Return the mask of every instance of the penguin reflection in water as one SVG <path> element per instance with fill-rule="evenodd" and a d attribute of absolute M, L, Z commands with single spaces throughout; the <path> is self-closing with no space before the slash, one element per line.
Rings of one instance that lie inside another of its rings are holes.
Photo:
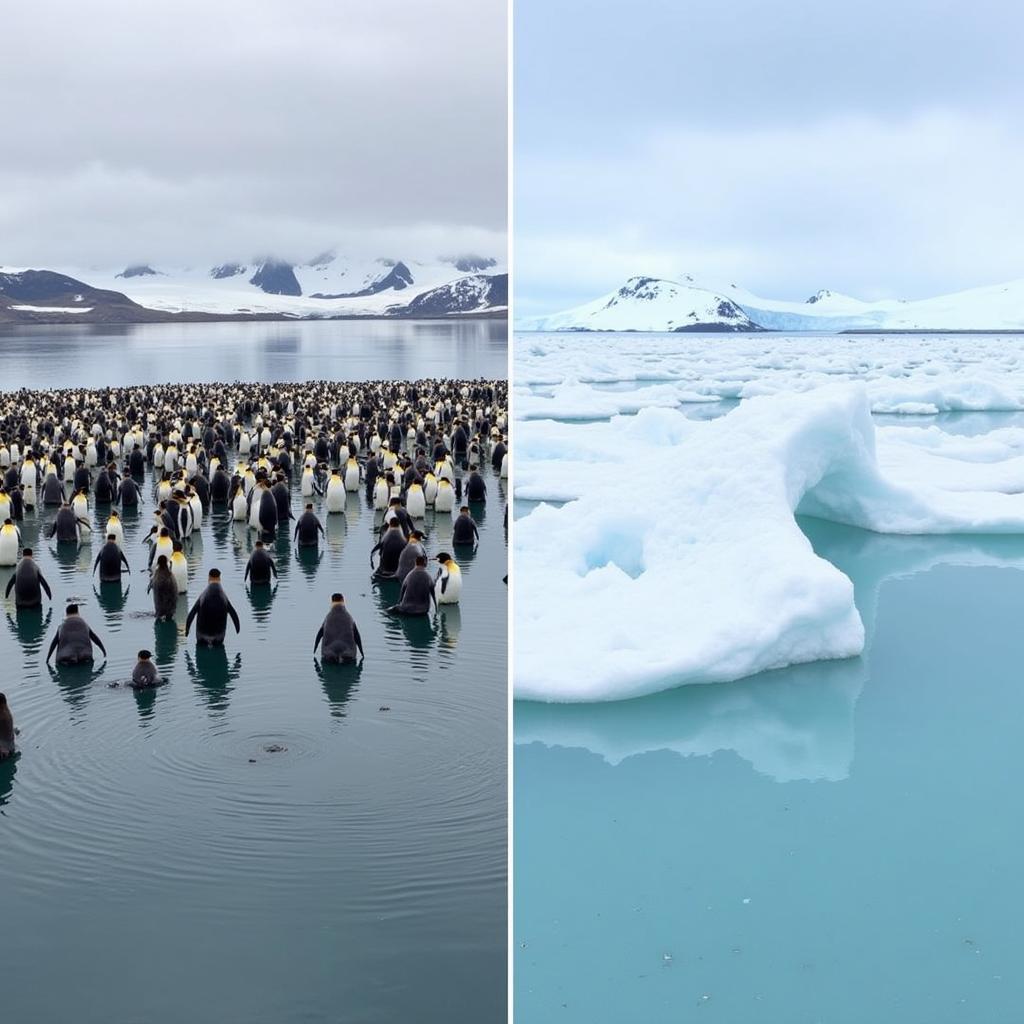
<path fill-rule="evenodd" d="M 325 663 L 345 664 L 355 662 L 357 650 L 360 658 L 365 657 L 358 628 L 347 608 L 342 593 L 334 593 L 331 597 L 331 606 L 316 636 L 313 650 L 314 656 L 322 639 L 323 643 L 323 659 Z"/>
<path fill-rule="evenodd" d="M 48 664 L 55 650 L 57 654 L 56 661 L 57 665 L 73 665 L 94 661 L 92 649 L 93 644 L 99 648 L 106 658 L 107 653 L 101 640 L 91 629 L 79 613 L 78 604 L 69 604 L 66 609 L 66 615 L 51 643 L 45 660 Z"/>
<path fill-rule="evenodd" d="M 213 569 L 209 572 L 208 585 L 200 595 L 189 612 L 186 622 L 185 635 L 188 636 L 193 620 L 196 620 L 198 644 L 204 646 L 223 646 L 228 618 L 230 616 L 237 633 L 240 633 L 240 621 L 237 613 L 224 591 L 220 582 L 221 575 L 219 570 Z"/>

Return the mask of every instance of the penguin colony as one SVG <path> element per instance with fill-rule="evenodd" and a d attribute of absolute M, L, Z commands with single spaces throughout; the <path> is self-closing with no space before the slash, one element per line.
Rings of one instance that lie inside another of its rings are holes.
<path fill-rule="evenodd" d="M 461 545 L 476 545 L 477 531 L 471 513 L 474 502 L 486 501 L 486 484 L 477 470 L 487 461 L 497 477 L 508 477 L 507 381 L 440 379 L 413 381 L 164 384 L 159 386 L 13 392 L 0 398 L 0 566 L 15 567 L 5 591 L 18 608 L 32 608 L 54 595 L 28 549 L 22 549 L 18 522 L 30 514 L 42 519 L 45 535 L 58 544 L 91 544 L 93 515 L 106 522 L 91 571 L 103 582 L 115 582 L 133 569 L 148 571 L 155 618 L 170 620 L 190 585 L 185 551 L 213 508 L 227 508 L 235 522 L 245 521 L 258 538 L 239 585 L 269 586 L 277 572 L 265 543 L 285 530 L 297 547 L 318 545 L 325 532 L 320 516 L 344 512 L 348 495 L 360 492 L 381 516 L 370 568 L 374 581 L 400 584 L 393 614 L 422 615 L 461 598 L 462 576 L 455 555 Z M 239 630 L 238 616 L 222 586 L 219 571 L 211 567 L 207 586 L 189 608 L 186 635 L 195 623 L 198 644 L 223 644 L 228 620 Z M 335 593 L 314 643 L 324 661 L 348 662 L 362 656 L 362 639 L 340 593 Z M 93 645 L 106 654 L 102 642 L 70 603 L 46 654 L 64 665 L 93 660 Z M 455 515 L 449 551 L 428 556 L 422 521 L 427 509 Z M 124 550 L 123 513 L 146 515 L 147 506 L 154 519 L 142 558 Z M 140 651 L 132 683 L 141 687 L 160 684 L 148 651 Z M 304 510 L 296 517 L 291 509 L 293 489 L 300 493 Z M 13 746 L 0 741 L 0 758 Z"/>

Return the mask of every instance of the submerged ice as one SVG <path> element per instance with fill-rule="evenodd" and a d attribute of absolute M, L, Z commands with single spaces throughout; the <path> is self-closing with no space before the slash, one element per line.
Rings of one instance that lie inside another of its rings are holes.
<path fill-rule="evenodd" d="M 840 569 L 816 555 L 794 516 L 805 514 L 885 534 L 1024 533 L 1024 431 L 1010 427 L 975 437 L 953 436 L 933 428 L 877 427 L 871 415 L 874 402 L 870 383 L 821 383 L 812 389 L 751 398 L 720 419 L 690 420 L 677 408 L 641 407 L 636 415 L 585 424 L 526 419 L 517 426 L 516 497 L 569 502 L 559 508 L 543 504 L 516 523 L 515 692 L 521 698 L 550 701 L 599 701 L 632 697 L 684 684 L 729 681 L 785 665 L 855 656 L 863 649 L 865 631 L 851 581 Z M 578 406 L 584 404 L 581 384 L 572 382 Z"/>

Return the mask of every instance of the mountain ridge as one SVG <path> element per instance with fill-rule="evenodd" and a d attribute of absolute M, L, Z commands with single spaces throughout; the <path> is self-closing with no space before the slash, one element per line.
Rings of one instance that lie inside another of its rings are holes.
<path fill-rule="evenodd" d="M 296 264 L 271 256 L 207 266 L 173 268 L 157 263 L 136 262 L 115 270 L 63 268 L 45 269 L 0 267 L 0 323 L 153 322 L 164 320 L 389 318 L 460 315 L 507 316 L 507 276 L 495 258 L 474 255 L 413 260 L 341 257 L 329 250 L 308 263 Z M 473 267 L 495 267 L 495 273 L 481 273 Z"/>
<path fill-rule="evenodd" d="M 703 281 L 689 274 L 677 279 L 631 277 L 618 291 L 560 313 L 517 320 L 516 329 L 528 331 L 727 331 L 731 330 L 814 331 L 833 333 L 903 331 L 1024 332 L 1024 279 L 959 291 L 926 299 L 863 301 L 829 289 L 821 289 L 802 303 L 760 297 L 732 283 L 725 285 Z M 618 299 L 626 292 L 633 303 L 627 310 Z M 750 326 L 742 326 L 744 317 Z"/>

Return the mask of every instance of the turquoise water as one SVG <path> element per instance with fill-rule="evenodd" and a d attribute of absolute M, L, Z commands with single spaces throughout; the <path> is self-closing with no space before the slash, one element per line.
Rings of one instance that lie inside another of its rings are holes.
<path fill-rule="evenodd" d="M 1024 980 L 1018 969 L 1024 880 L 1018 866 L 1024 826 L 1019 804 L 1024 642 L 1019 620 L 1024 601 L 1024 538 L 886 537 L 808 519 L 803 524 L 817 551 L 853 578 L 868 642 L 862 658 L 790 668 L 727 685 L 684 688 L 631 702 L 588 706 L 515 705 L 515 996 L 518 1021 L 623 1022 L 721 1021 L 725 1024 L 946 1024 L 1008 1024 L 1019 1019 Z"/>
<path fill-rule="evenodd" d="M 22 529 L 55 593 L 41 614 L 16 613 L 11 600 L 0 608 L 1 681 L 21 730 L 19 761 L 0 764 L 0 966 L 3 1020 L 54 1022 L 287 1022 L 500 1021 L 506 1011 L 507 609 L 504 485 L 485 468 L 489 502 L 473 510 L 482 534 L 477 553 L 456 552 L 465 576 L 461 602 L 429 621 L 388 617 L 397 585 L 371 586 L 369 558 L 378 519 L 361 494 L 349 496 L 344 514 L 321 515 L 329 534 L 318 558 L 280 534 L 272 546 L 281 578 L 273 592 L 246 590 L 241 577 L 255 536 L 221 510 L 206 518 L 189 551 L 189 602 L 179 601 L 178 624 L 154 624 L 142 574 L 151 503 L 124 522 L 131 584 L 102 586 L 88 577 L 99 544 L 61 552 L 38 534 L 49 513 L 28 516 Z M 218 567 L 243 624 L 240 636 L 230 626 L 224 650 L 199 649 L 181 634 L 188 603 L 198 595 L 210 567 Z M 51 672 L 41 663 L 66 601 L 74 595 L 109 651 L 107 665 Z M 335 589 L 343 591 L 362 634 L 366 657 L 361 668 L 321 665 L 313 658 L 313 639 Z M 149 647 L 170 684 L 144 695 L 108 684 L 127 678 L 140 647 Z M 450 547 L 449 517 L 427 511 L 428 555 Z M 0 568 L 0 593 L 12 571 Z M 297 482 L 291 508 L 301 508 Z"/>
<path fill-rule="evenodd" d="M 408 379 L 447 377 L 502 379 L 507 377 L 507 323 L 499 320 L 417 321 L 356 321 L 247 322 L 129 325 L 0 327 L 0 390 L 73 386 L 86 387 L 178 381 L 270 381 Z"/>

